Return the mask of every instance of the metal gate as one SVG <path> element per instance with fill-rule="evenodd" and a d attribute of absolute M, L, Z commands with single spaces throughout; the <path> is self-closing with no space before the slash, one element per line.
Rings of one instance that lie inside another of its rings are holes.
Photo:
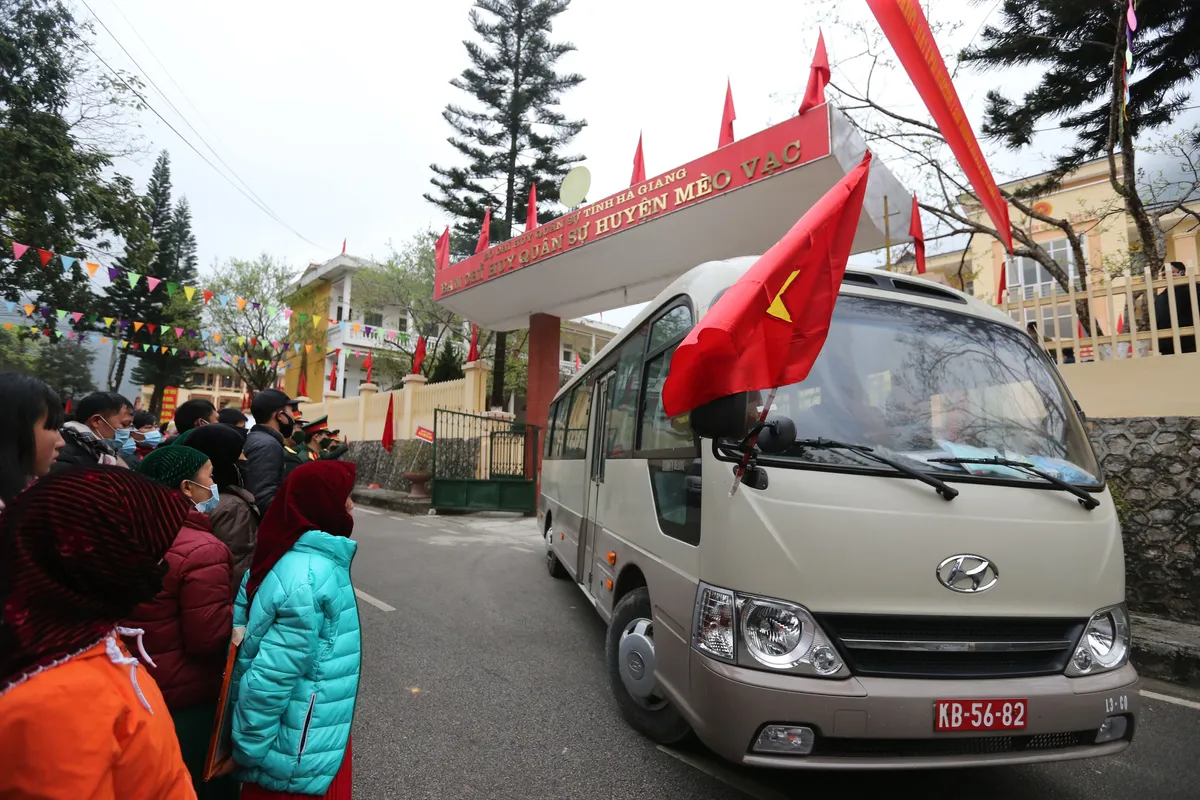
<path fill-rule="evenodd" d="M 538 428 L 532 425 L 518 424 L 499 419 L 436 408 L 434 425 L 433 462 L 431 493 L 433 509 L 441 510 L 477 511 L 494 510 L 533 513 L 536 508 L 536 470 L 538 447 Z"/>

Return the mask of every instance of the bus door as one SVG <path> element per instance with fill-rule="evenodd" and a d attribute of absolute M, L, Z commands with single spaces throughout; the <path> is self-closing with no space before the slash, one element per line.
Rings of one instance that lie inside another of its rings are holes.
<path fill-rule="evenodd" d="M 594 596 L 600 596 L 593 583 L 601 578 L 593 575 L 594 549 L 599 527 L 600 496 L 604 482 L 605 458 L 608 434 L 607 430 L 611 383 L 615 375 L 615 369 L 605 374 L 596 382 L 593 395 L 591 431 L 588 440 L 588 481 L 581 530 L 577 579 Z"/>

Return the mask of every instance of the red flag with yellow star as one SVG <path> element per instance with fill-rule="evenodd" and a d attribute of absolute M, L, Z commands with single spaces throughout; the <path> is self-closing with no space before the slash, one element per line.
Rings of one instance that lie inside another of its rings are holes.
<path fill-rule="evenodd" d="M 780 387 L 804 380 L 823 347 L 862 208 L 871 159 L 869 150 L 861 162 L 819 201 L 718 300 L 676 349 L 662 394 L 665 412 L 674 417 L 721 397 L 740 392 Z"/>

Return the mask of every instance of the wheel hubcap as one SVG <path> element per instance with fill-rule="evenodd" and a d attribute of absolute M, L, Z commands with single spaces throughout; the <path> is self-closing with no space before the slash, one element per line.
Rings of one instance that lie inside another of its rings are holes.
<path fill-rule="evenodd" d="M 547 529 L 545 540 L 545 545 L 547 562 L 547 566 L 552 570 L 555 565 L 556 557 L 554 556 L 552 548 L 553 532 L 552 526 Z"/>
<path fill-rule="evenodd" d="M 623 684 L 634 700 L 648 709 L 657 709 L 666 705 L 665 701 L 656 694 L 656 683 L 655 676 L 656 660 L 653 639 L 653 625 L 650 619 L 638 618 L 630 622 L 625 628 L 621 636 L 618 653 L 618 665 Z"/>

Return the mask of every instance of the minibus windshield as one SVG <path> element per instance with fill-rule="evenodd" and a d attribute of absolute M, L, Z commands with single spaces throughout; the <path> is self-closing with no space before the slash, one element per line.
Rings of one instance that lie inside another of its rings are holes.
<path fill-rule="evenodd" d="M 1058 375 L 1030 337 L 1018 329 L 969 315 L 913 304 L 842 294 L 837 303 L 827 341 L 807 380 L 778 390 L 771 413 L 789 417 L 795 422 L 797 440 L 822 438 L 861 445 L 948 480 L 958 475 L 1045 483 L 1035 472 L 998 463 L 1015 460 L 1071 484 L 1098 485 L 1100 470 L 1081 421 Z M 796 446 L 774 460 L 878 469 L 879 464 L 852 450 Z"/>

